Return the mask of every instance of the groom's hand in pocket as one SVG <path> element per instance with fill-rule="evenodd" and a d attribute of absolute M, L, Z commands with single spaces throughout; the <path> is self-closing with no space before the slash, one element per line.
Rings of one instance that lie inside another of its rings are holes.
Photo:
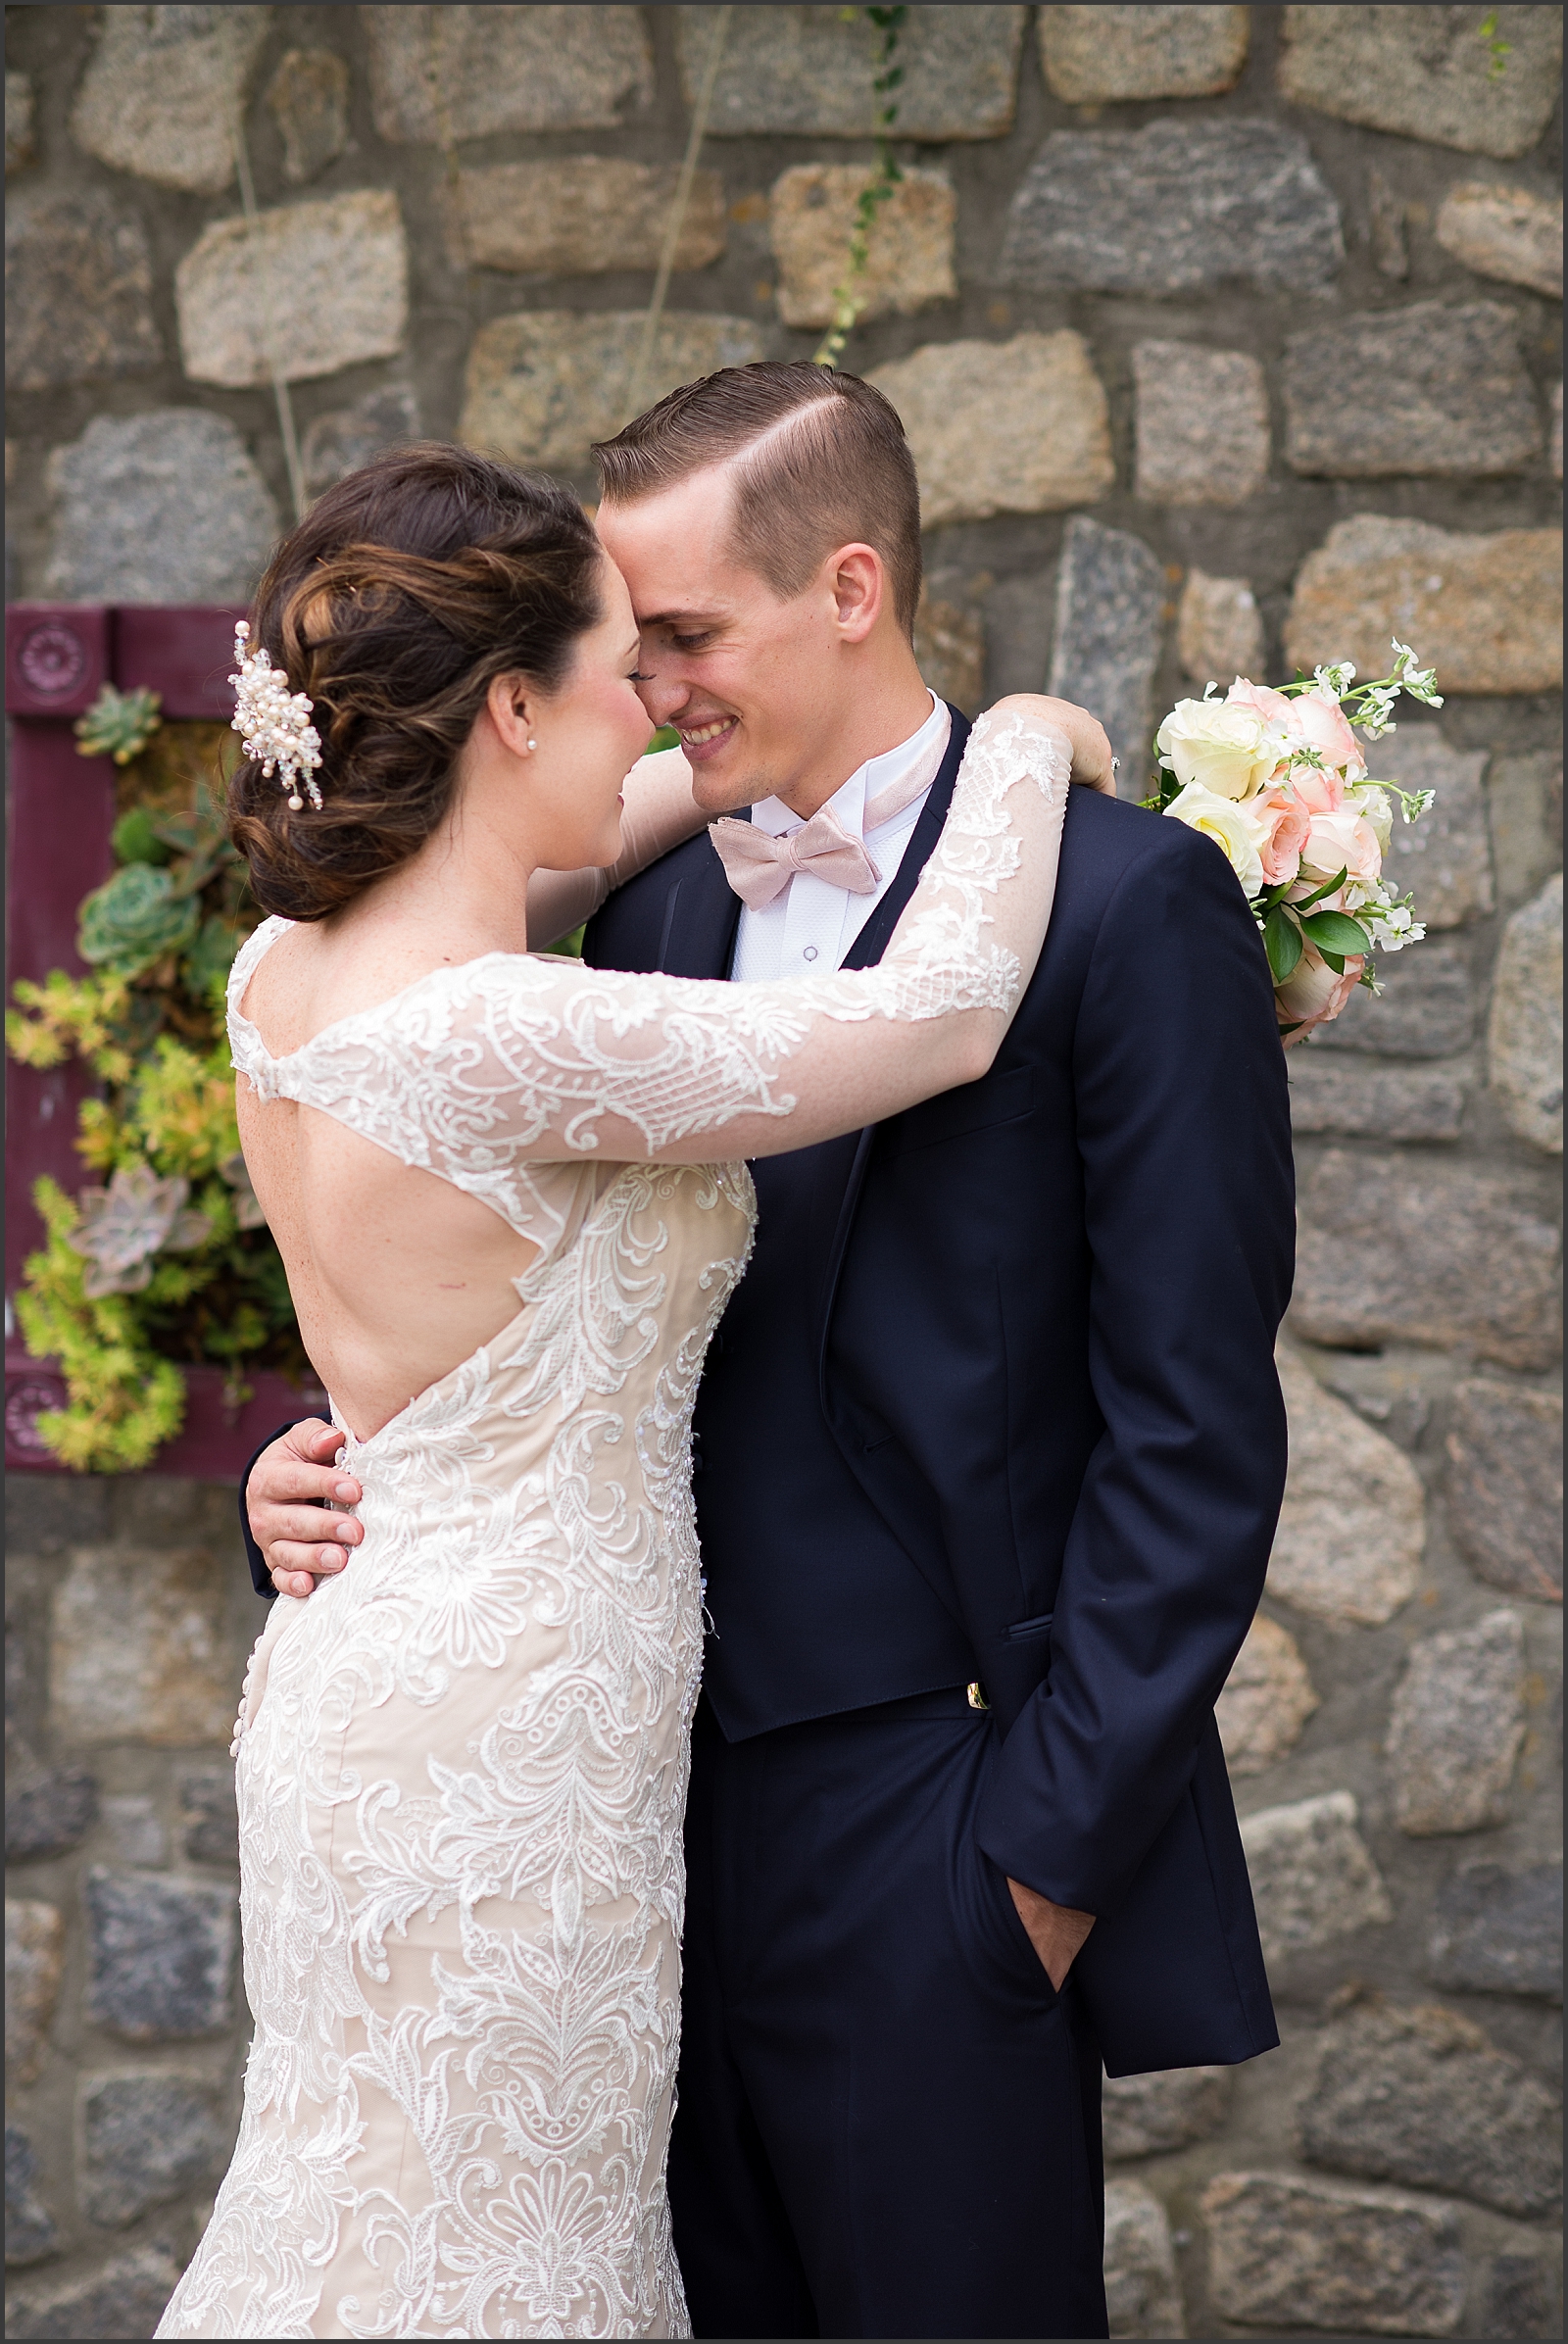
<path fill-rule="evenodd" d="M 1054 1989 L 1060 1991 L 1072 1963 L 1094 1927 L 1095 1915 L 1054 1903 L 1009 1876 L 1006 1881 L 1020 1918 Z"/>
<path fill-rule="evenodd" d="M 277 1593 L 303 1598 L 313 1593 L 318 1577 L 341 1571 L 364 1535 L 361 1524 L 339 1509 L 358 1503 L 363 1491 L 358 1481 L 335 1464 L 344 1437 L 334 1426 L 307 1419 L 269 1445 L 257 1459 L 246 1487 L 246 1508 L 251 1534 L 263 1555 Z"/>

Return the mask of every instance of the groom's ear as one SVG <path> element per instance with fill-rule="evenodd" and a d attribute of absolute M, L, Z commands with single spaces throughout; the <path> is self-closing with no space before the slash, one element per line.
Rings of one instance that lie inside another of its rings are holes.
<path fill-rule="evenodd" d="M 856 643 L 866 640 L 889 603 L 885 566 L 879 554 L 867 544 L 852 542 L 835 550 L 823 564 L 823 575 L 834 604 L 841 640 Z"/>

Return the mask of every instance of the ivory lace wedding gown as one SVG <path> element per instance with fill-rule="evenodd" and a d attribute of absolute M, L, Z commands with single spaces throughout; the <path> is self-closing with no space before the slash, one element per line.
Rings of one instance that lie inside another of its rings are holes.
<path fill-rule="evenodd" d="M 236 1741 L 246 1980 L 255 2026 L 238 2145 L 208 2228 L 157 2332 L 162 2337 L 685 2336 L 689 2332 L 662 2179 L 678 2047 L 683 1806 L 701 1650 L 701 1586 L 689 1473 L 689 1420 L 706 1346 L 748 1256 L 755 1198 L 745 1164 L 681 1161 L 722 1136 L 737 1155 L 790 1148 L 858 1122 L 868 1081 L 895 1082 L 901 1105 L 930 1094 L 934 1020 L 967 1008 L 1011 1009 L 1049 918 L 1070 757 L 1062 736 L 1015 717 L 975 727 L 943 838 L 879 968 L 750 987 L 591 971 L 564 958 L 494 955 L 433 974 L 275 1059 L 241 1008 L 253 971 L 288 923 L 269 920 L 238 955 L 228 995 L 234 1064 L 262 1097 L 298 1100 L 483 1200 L 539 1246 L 513 1321 L 367 1441 L 344 1435 L 366 1535 L 349 1568 L 303 1602 L 277 1599 L 249 1667 Z"/>

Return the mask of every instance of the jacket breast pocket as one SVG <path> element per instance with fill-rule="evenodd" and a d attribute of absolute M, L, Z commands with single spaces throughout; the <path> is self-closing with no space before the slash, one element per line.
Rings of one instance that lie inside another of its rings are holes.
<path fill-rule="evenodd" d="M 1054 1612 L 1048 1612 L 1007 1626 L 1004 1632 L 1007 1640 L 1015 1644 L 1044 1638 L 1049 1640 L 1054 1623 Z"/>
<path fill-rule="evenodd" d="M 995 1126 L 1021 1119 L 1031 1111 L 1034 1101 L 1034 1071 L 1028 1064 L 1009 1068 L 1004 1074 L 952 1090 L 899 1116 L 890 1136 L 891 1152 L 902 1153 L 984 1131 Z"/>

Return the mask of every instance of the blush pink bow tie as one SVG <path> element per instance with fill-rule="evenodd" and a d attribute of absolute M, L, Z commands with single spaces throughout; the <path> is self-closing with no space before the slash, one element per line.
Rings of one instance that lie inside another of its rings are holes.
<path fill-rule="evenodd" d="M 733 891 L 751 910 L 760 909 L 782 892 L 797 872 L 805 872 L 857 896 L 873 892 L 880 883 L 881 873 L 861 841 L 852 836 L 828 807 L 823 807 L 791 836 L 775 836 L 752 823 L 724 817 L 710 826 L 710 834 Z"/>

